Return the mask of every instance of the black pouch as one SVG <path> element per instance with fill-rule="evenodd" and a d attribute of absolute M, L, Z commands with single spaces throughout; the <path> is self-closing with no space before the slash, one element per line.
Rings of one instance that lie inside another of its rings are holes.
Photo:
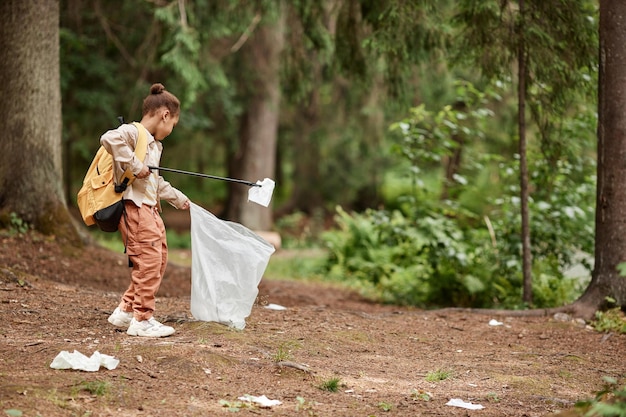
<path fill-rule="evenodd" d="M 115 203 L 94 213 L 94 219 L 99 228 L 103 231 L 108 232 L 114 232 L 118 230 L 119 223 L 124 212 L 125 208 L 125 204 L 123 199 Z"/>

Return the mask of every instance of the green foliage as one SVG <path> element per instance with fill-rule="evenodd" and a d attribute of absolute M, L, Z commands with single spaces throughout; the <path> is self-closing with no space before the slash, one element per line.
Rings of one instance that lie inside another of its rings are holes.
<path fill-rule="evenodd" d="M 385 210 L 371 210 L 351 214 L 339 208 L 336 218 L 339 229 L 324 235 L 330 254 L 327 269 L 332 277 L 358 283 L 370 295 L 387 302 L 425 306 L 447 305 L 483 307 L 501 306 L 520 307 L 521 267 L 519 168 L 516 155 L 493 155 L 483 142 L 481 153 L 472 138 L 485 138 L 492 115 L 493 99 L 500 97 L 494 88 L 483 94 L 469 83 L 458 83 L 457 106 L 446 106 L 438 112 L 429 111 L 423 105 L 413 109 L 410 117 L 391 127 L 399 136 L 395 150 L 406 159 L 411 186 L 395 194 Z M 529 165 L 534 189 L 529 206 L 532 214 L 531 231 L 535 282 L 535 306 L 542 307 L 566 304 L 579 295 L 584 284 L 581 280 L 565 279 L 563 271 L 580 262 L 589 268 L 584 254 L 592 253 L 595 192 L 595 162 L 592 156 L 576 149 L 586 149 L 596 119 L 587 107 L 573 118 L 564 118 L 559 128 L 551 131 L 555 138 L 569 138 L 570 145 L 553 154 L 549 170 L 545 169 L 546 154 L 531 148 Z M 463 155 L 450 175 L 450 159 L 462 151 Z M 440 165 L 447 166 L 446 175 L 440 178 Z"/>
<path fill-rule="evenodd" d="M 525 49 L 525 57 L 529 71 L 528 85 L 536 84 L 555 100 L 567 93 L 567 89 L 576 88 L 585 75 L 585 71 L 595 67 L 594 63 L 597 58 L 598 36 L 597 1 L 578 1 L 570 7 L 555 7 L 541 0 L 529 0 L 524 2 L 524 7 L 518 7 L 511 3 L 492 0 L 464 0 L 458 3 L 457 13 L 453 20 L 456 28 L 454 45 L 457 56 L 461 61 L 476 64 L 490 78 L 502 78 L 504 74 L 509 74 L 514 63 L 518 58 L 518 49 L 521 44 Z"/>
<path fill-rule="evenodd" d="M 310 280 L 323 279 L 322 274 L 326 261 L 326 253 L 318 249 L 298 249 L 292 252 L 283 252 L 284 256 L 272 256 L 270 260 L 264 275 L 271 279 L 284 280 L 282 279 L 294 280 Z"/>
<path fill-rule="evenodd" d="M 498 87 L 487 86 L 484 92 L 477 89 L 472 83 L 465 81 L 458 81 L 454 84 L 455 92 L 454 104 L 444 105 L 440 111 L 431 111 L 423 104 L 410 110 L 410 116 L 402 121 L 391 125 L 390 129 L 399 135 L 398 143 L 393 146 L 392 150 L 401 155 L 410 165 L 410 176 L 416 184 L 426 170 L 431 170 L 447 158 L 451 158 L 457 152 L 471 152 L 474 146 L 465 146 L 469 143 L 479 143 L 486 139 L 487 126 L 494 113 L 489 107 L 490 102 L 499 100 Z M 453 172 L 451 178 L 446 178 L 446 187 L 453 187 L 458 183 L 465 183 L 466 179 L 458 172 Z M 475 155 L 465 155 L 465 165 L 476 170 L 481 169 L 479 161 L 475 159 Z"/>
<path fill-rule="evenodd" d="M 317 247 L 319 242 L 318 237 L 324 227 L 324 212 L 320 209 L 316 209 L 309 215 L 299 211 L 288 214 L 276 220 L 274 227 L 277 232 L 281 235 L 282 243 L 282 247 L 286 249 L 306 248 Z"/>
<path fill-rule="evenodd" d="M 378 409 L 379 407 L 382 411 L 387 412 L 391 411 L 393 408 L 393 404 L 385 401 L 384 401 L 377 403 Z"/>
<path fill-rule="evenodd" d="M 221 400 L 220 398 L 219 403 L 222 407 L 227 409 L 227 411 L 232 412 L 239 412 L 241 408 L 242 409 L 248 408 L 252 408 L 252 404 L 249 402 L 240 401 L 238 400 L 234 401 L 230 401 L 222 399 Z"/>
<path fill-rule="evenodd" d="M 191 249 L 191 237 L 189 232 L 184 232 L 180 233 L 173 230 L 168 230 L 167 235 L 168 247 L 174 249 Z"/>
<path fill-rule="evenodd" d="M 439 370 L 428 372 L 425 378 L 426 381 L 431 382 L 437 382 L 445 380 L 451 378 L 453 374 L 453 372 L 449 370 L 437 369 Z"/>
<path fill-rule="evenodd" d="M 603 311 L 597 311 L 595 314 L 595 319 L 592 323 L 592 325 L 597 331 L 606 333 L 613 332 L 620 334 L 626 334 L 626 317 L 619 307 Z"/>
<path fill-rule="evenodd" d="M 618 382 L 615 378 L 605 377 L 604 379 L 605 383 L 603 389 L 597 392 L 595 398 L 590 400 L 579 401 L 575 407 L 583 412 L 584 417 L 626 417 L 626 386 L 619 387 Z"/>
<path fill-rule="evenodd" d="M 298 396 L 296 398 L 296 402 L 295 411 L 299 412 L 301 411 L 305 411 L 310 416 L 317 416 L 317 414 L 314 409 L 314 406 L 318 404 L 317 402 L 313 401 L 307 401 L 304 397 Z"/>
<path fill-rule="evenodd" d="M 500 401 L 500 399 L 497 393 L 493 392 L 489 392 L 486 396 L 487 401 L 494 403 L 499 403 Z"/>
<path fill-rule="evenodd" d="M 435 213 L 408 218 L 398 211 L 390 212 L 369 210 L 362 214 L 350 215 L 338 207 L 337 223 L 340 230 L 328 232 L 325 236 L 329 251 L 329 275 L 339 279 L 360 282 L 383 301 L 411 305 L 470 305 L 478 301 L 485 289 L 484 285 L 467 271 L 468 261 L 475 256 L 476 249 L 468 246 L 462 232 L 456 228 L 453 222 L 443 215 Z M 484 241 L 489 243 L 486 234 Z"/>
<path fill-rule="evenodd" d="M 168 5 L 155 10 L 155 17 L 167 25 L 171 30 L 172 36 L 162 47 L 165 51 L 161 57 L 162 63 L 173 70 L 184 82 L 186 86 L 184 94 L 181 95 L 182 102 L 189 108 L 196 100 L 197 94 L 207 88 L 207 83 L 201 71 L 202 67 L 199 62 L 200 42 L 199 36 L 196 30 L 192 27 L 188 26 L 184 16 L 180 15 L 180 10 L 176 2 L 173 2 Z"/>
<path fill-rule="evenodd" d="M 31 227 L 27 222 L 18 216 L 15 212 L 11 212 L 9 216 L 9 234 L 14 235 L 18 234 L 21 235 L 25 234 Z"/>
<path fill-rule="evenodd" d="M 340 378 L 336 377 L 332 377 L 332 378 L 322 381 L 319 387 L 322 390 L 330 392 L 338 392 L 341 382 Z"/>
<path fill-rule="evenodd" d="M 292 350 L 301 346 L 298 342 L 290 341 L 286 342 L 282 343 L 278 346 L 276 353 L 272 356 L 272 360 L 277 363 L 283 361 L 289 360 L 293 358 Z"/>
<path fill-rule="evenodd" d="M 110 383 L 107 381 L 100 381 L 97 380 L 93 381 L 84 381 L 74 387 L 80 391 L 85 391 L 93 395 L 98 396 L 102 396 L 108 393 L 110 389 Z"/>
<path fill-rule="evenodd" d="M 429 393 L 422 390 L 412 389 L 410 397 L 415 401 L 424 401 L 426 402 L 431 400 L 432 394 Z"/>
<path fill-rule="evenodd" d="M 496 305 L 518 307 L 521 281 L 519 251 L 519 201 L 515 195 L 509 195 L 496 201 L 490 214 L 480 222 L 475 214 L 465 211 L 457 205 L 440 202 L 440 206 L 429 207 L 428 202 L 406 197 L 406 214 L 402 211 L 368 210 L 362 214 L 350 214 L 339 208 L 336 220 L 339 230 L 327 232 L 324 236 L 330 254 L 327 269 L 333 278 L 359 282 L 372 294 L 386 302 L 424 306 L 432 305 L 490 307 Z M 581 209 L 580 205 L 592 198 L 592 193 L 571 193 L 567 188 L 560 188 L 551 194 L 554 199 L 580 199 L 575 205 L 550 209 L 546 203 L 538 204 L 533 219 L 534 242 L 535 302 L 537 306 L 561 305 L 573 300 L 582 291 L 582 284 L 579 280 L 563 279 L 563 271 L 577 261 L 576 254 L 591 248 L 586 226 L 592 223 L 593 209 Z"/>
<path fill-rule="evenodd" d="M 410 2 L 395 0 L 385 1 L 367 0 L 361 2 L 360 15 L 366 27 L 358 26 L 356 33 L 361 30 L 361 38 L 347 43 L 343 49 L 340 43 L 345 38 L 350 39 L 350 30 L 355 31 L 348 25 L 340 25 L 346 31 L 337 34 L 337 55 L 342 68 L 350 69 L 352 73 L 366 73 L 357 65 L 361 63 L 360 58 L 370 62 L 382 62 L 382 72 L 385 82 L 393 96 L 407 98 L 406 83 L 412 75 L 413 65 L 425 61 L 430 55 L 442 50 L 450 36 L 450 28 L 446 14 L 448 8 L 445 2 L 426 1 Z M 349 1 L 343 9 L 347 9 L 345 13 L 355 19 L 356 9 Z M 360 57 L 355 51 L 360 52 L 365 58 Z M 345 50 L 353 53 L 344 53 Z"/>

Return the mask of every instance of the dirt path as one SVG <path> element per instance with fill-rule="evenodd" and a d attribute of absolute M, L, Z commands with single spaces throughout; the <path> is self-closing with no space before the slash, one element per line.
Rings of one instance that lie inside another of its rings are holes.
<path fill-rule="evenodd" d="M 497 318 L 503 325 L 489 326 L 490 316 L 413 310 L 369 303 L 351 292 L 323 284 L 263 280 L 258 299 L 244 331 L 235 331 L 218 324 L 192 321 L 189 313 L 190 269 L 171 266 L 160 293 L 157 318 L 177 328 L 173 337 L 155 340 L 130 337 L 110 326 L 106 320 L 128 282 L 124 257 L 91 247 L 86 253 L 61 248 L 55 241 L 36 236 L 0 237 L 0 410 L 18 409 L 26 416 L 199 416 L 228 415 L 229 407 L 246 415 L 283 416 L 542 416 L 571 407 L 576 400 L 590 398 L 602 385 L 602 377 L 609 376 L 622 380 L 626 377 L 625 336 L 599 334 L 579 324 L 546 318 Z M 117 369 L 88 372 L 50 369 L 51 360 L 61 351 L 77 350 L 89 356 L 96 351 L 120 359 Z M 271 409 L 248 405 L 237 398 L 246 394 L 282 401 Z M 483 410 L 470 410 L 445 405 L 452 397 L 484 406 Z M 268 302 L 288 307 L 282 312 L 265 308 Z M 436 372 L 447 379 L 430 383 L 426 378 Z M 320 389 L 337 381 L 337 393 Z"/>

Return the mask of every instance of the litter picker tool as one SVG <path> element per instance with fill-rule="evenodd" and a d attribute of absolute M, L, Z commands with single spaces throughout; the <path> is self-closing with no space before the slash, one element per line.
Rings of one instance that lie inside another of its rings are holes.
<path fill-rule="evenodd" d="M 182 174 L 230 182 L 243 184 L 250 187 L 248 194 L 248 201 L 251 201 L 268 208 L 275 186 L 275 182 L 267 177 L 262 181 L 260 180 L 255 183 L 243 180 L 217 176 L 200 173 L 186 171 L 162 167 L 148 166 L 149 170 L 157 170 Z"/>

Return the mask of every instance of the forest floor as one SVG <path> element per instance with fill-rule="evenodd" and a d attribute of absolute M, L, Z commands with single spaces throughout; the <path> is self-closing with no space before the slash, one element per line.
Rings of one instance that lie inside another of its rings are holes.
<path fill-rule="evenodd" d="M 265 276 L 259 287 L 259 296 L 241 332 L 216 323 L 194 321 L 189 312 L 191 268 L 171 263 L 159 293 L 156 318 L 176 328 L 176 334 L 160 339 L 133 338 L 106 321 L 129 282 L 125 256 L 91 245 L 83 249 L 68 248 L 52 238 L 32 233 L 14 236 L 0 230 L 0 414 L 34 416 L 213 416 L 238 411 L 244 415 L 277 416 L 546 416 L 572 407 L 577 400 L 592 398 L 603 386 L 603 377 L 626 378 L 626 335 L 600 334 L 583 323 L 551 317 L 513 317 L 413 309 L 372 303 L 341 287 L 318 282 L 282 281 Z M 50 363 L 62 351 L 77 351 L 90 357 L 96 351 L 120 360 L 114 370 L 102 368 L 95 372 L 51 369 Z M 247 395 L 281 401 L 280 405 L 265 407 L 239 399 Z M 453 398 L 485 407 L 478 411 L 446 405 Z M 286 307 L 282 312 L 266 308 L 270 303 Z M 290 252 L 279 250 L 272 257 L 288 256 Z M 491 319 L 497 319 L 502 325 L 489 325 Z"/>

